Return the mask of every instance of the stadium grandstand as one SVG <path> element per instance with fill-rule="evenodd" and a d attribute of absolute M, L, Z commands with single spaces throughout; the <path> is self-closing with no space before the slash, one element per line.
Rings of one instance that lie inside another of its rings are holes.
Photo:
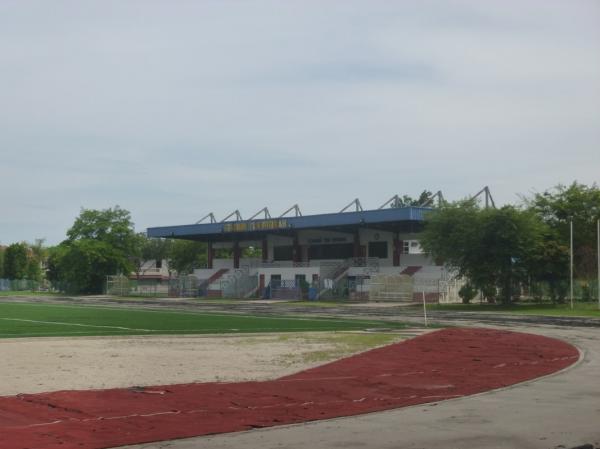
<path fill-rule="evenodd" d="M 459 287 L 443 267 L 428 256 L 420 246 L 419 235 L 424 225 L 424 216 L 433 209 L 435 201 L 442 202 L 444 196 L 439 192 L 420 205 L 401 207 L 401 199 L 397 194 L 375 210 L 364 210 L 357 198 L 338 212 L 303 216 L 297 204 L 291 207 L 279 216 L 273 217 L 265 207 L 244 221 L 238 209 L 219 222 L 211 212 L 194 224 L 148 228 L 148 237 L 183 239 L 205 242 L 207 246 L 207 266 L 197 270 L 187 279 L 192 291 L 201 296 L 244 298 L 316 299 L 335 298 L 412 301 L 424 298 L 429 301 L 452 302 L 459 299 L 456 292 Z M 487 187 L 479 193 L 485 195 L 486 205 L 492 200 Z M 260 257 L 243 257 L 249 252 Z"/>

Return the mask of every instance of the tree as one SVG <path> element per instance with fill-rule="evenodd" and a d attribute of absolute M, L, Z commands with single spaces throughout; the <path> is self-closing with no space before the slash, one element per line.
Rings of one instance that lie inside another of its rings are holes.
<path fill-rule="evenodd" d="M 168 262 L 170 268 L 175 270 L 180 274 L 187 274 L 192 272 L 196 268 L 205 264 L 206 263 L 207 247 L 205 243 L 185 240 L 174 240 L 170 249 L 169 261 Z"/>
<path fill-rule="evenodd" d="M 431 191 L 425 190 L 419 195 L 419 197 L 415 199 L 408 195 L 403 195 L 402 197 L 398 197 L 397 201 L 391 203 L 391 207 L 400 207 L 419 206 L 425 203 L 432 198 L 433 195 Z"/>
<path fill-rule="evenodd" d="M 132 255 L 131 259 L 138 277 L 140 276 L 144 262 L 152 260 L 161 261 L 169 258 L 172 245 L 172 240 L 168 239 L 148 238 L 145 233 L 138 233 L 135 237 L 135 249 Z"/>
<path fill-rule="evenodd" d="M 510 303 L 518 294 L 516 287 L 529 276 L 535 252 L 540 248 L 544 225 L 534 214 L 508 206 L 497 209 L 479 209 L 471 200 L 449 205 L 427 215 L 425 229 L 423 233 L 421 243 L 424 249 L 435 258 L 441 260 L 461 277 L 465 278 L 476 288 L 480 290 L 490 299 L 494 299 L 498 293 L 503 303 Z"/>
<path fill-rule="evenodd" d="M 45 239 L 36 239 L 34 244 L 29 245 L 28 257 L 28 261 L 26 271 L 26 278 L 30 280 L 37 281 L 41 281 L 43 276 L 42 269 L 42 265 L 46 258 L 47 254 L 46 248 L 43 245 Z"/>
<path fill-rule="evenodd" d="M 159 261 L 163 260 L 168 259 L 173 245 L 173 240 L 169 239 L 153 238 L 147 238 L 144 233 L 143 244 L 141 248 L 141 252 L 143 260 L 154 260 Z"/>
<path fill-rule="evenodd" d="M 531 263 L 530 276 L 532 281 L 537 282 L 542 282 L 548 286 L 550 297 L 553 302 L 564 302 L 567 294 L 569 254 L 569 247 L 562 244 L 559 238 L 554 230 L 548 226 L 545 226 L 538 245 L 531 255 Z M 542 297 L 541 293 L 535 285 L 532 285 L 534 296 Z"/>
<path fill-rule="evenodd" d="M 98 210 L 83 209 L 71 228 L 67 232 L 68 242 L 86 239 L 100 241 L 105 243 L 116 250 L 126 254 L 132 253 L 135 249 L 136 242 L 134 229 L 130 214 L 127 210 L 120 208 L 118 205 L 113 208 Z"/>
<path fill-rule="evenodd" d="M 107 275 L 112 275 L 121 272 L 128 272 L 129 265 L 126 257 L 115 248 L 103 241 L 91 239 L 79 239 L 69 244 L 66 250 L 62 255 L 59 266 L 60 279 L 67 290 L 76 293 L 102 293 Z"/>
<path fill-rule="evenodd" d="M 83 209 L 71 228 L 67 232 L 67 239 L 56 248 L 52 250 L 49 259 L 49 277 L 53 280 L 62 282 L 63 289 L 76 293 L 102 293 L 106 276 L 122 273 L 128 274 L 133 270 L 132 257 L 135 253 L 137 240 L 129 212 L 116 206 L 112 208 L 101 210 L 91 210 Z"/>
<path fill-rule="evenodd" d="M 600 190 L 596 184 L 588 186 L 574 182 L 569 186 L 559 185 L 542 193 L 537 193 L 531 198 L 524 198 L 525 205 L 553 230 L 553 237 L 559 246 L 569 248 L 570 244 L 570 221 L 573 220 L 574 234 L 574 254 L 575 276 L 588 279 L 596 277 L 596 224 L 600 216 Z M 566 273 L 568 269 L 568 259 L 563 268 Z"/>
<path fill-rule="evenodd" d="M 5 277 L 4 272 L 4 254 L 5 252 L 3 247 L 1 245 L 0 248 L 0 279 L 2 279 Z"/>
<path fill-rule="evenodd" d="M 60 266 L 63 255 L 67 252 L 68 248 L 66 244 L 62 244 L 47 248 L 46 274 L 46 278 L 51 282 L 58 288 L 60 287 L 61 277 Z"/>
<path fill-rule="evenodd" d="M 28 246 L 24 243 L 16 243 L 9 245 L 5 251 L 4 258 L 4 273 L 6 278 L 11 279 L 25 279 L 27 271 L 28 257 Z"/>

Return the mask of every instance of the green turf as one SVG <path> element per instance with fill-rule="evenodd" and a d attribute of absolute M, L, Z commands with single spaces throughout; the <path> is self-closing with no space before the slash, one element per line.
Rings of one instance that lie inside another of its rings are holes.
<path fill-rule="evenodd" d="M 491 312 L 530 315 L 557 316 L 575 316 L 600 317 L 600 310 L 597 303 L 578 303 L 576 302 L 573 309 L 570 308 L 570 303 L 564 304 L 538 303 L 519 303 L 506 306 L 499 304 L 444 304 L 428 305 L 427 308 L 431 310 L 461 311 L 470 312 Z"/>
<path fill-rule="evenodd" d="M 0 338 L 46 336 L 133 335 L 229 333 L 330 331 L 359 330 L 367 328 L 403 328 L 405 324 L 379 321 L 314 318 L 272 317 L 226 314 L 201 313 L 127 308 L 109 308 L 109 307 L 0 302 Z"/>

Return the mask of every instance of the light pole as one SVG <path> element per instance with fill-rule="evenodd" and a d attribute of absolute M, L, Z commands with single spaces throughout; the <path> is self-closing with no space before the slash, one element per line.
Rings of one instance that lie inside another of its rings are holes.
<path fill-rule="evenodd" d="M 573 221 L 571 217 L 570 224 L 570 303 L 571 311 L 573 308 Z"/>

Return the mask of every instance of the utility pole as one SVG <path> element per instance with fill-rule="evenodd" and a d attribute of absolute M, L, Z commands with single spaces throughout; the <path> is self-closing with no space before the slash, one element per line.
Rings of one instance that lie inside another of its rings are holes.
<path fill-rule="evenodd" d="M 598 283 L 598 306 L 600 310 L 600 217 L 597 222 L 597 263 L 598 275 L 597 279 Z"/>

